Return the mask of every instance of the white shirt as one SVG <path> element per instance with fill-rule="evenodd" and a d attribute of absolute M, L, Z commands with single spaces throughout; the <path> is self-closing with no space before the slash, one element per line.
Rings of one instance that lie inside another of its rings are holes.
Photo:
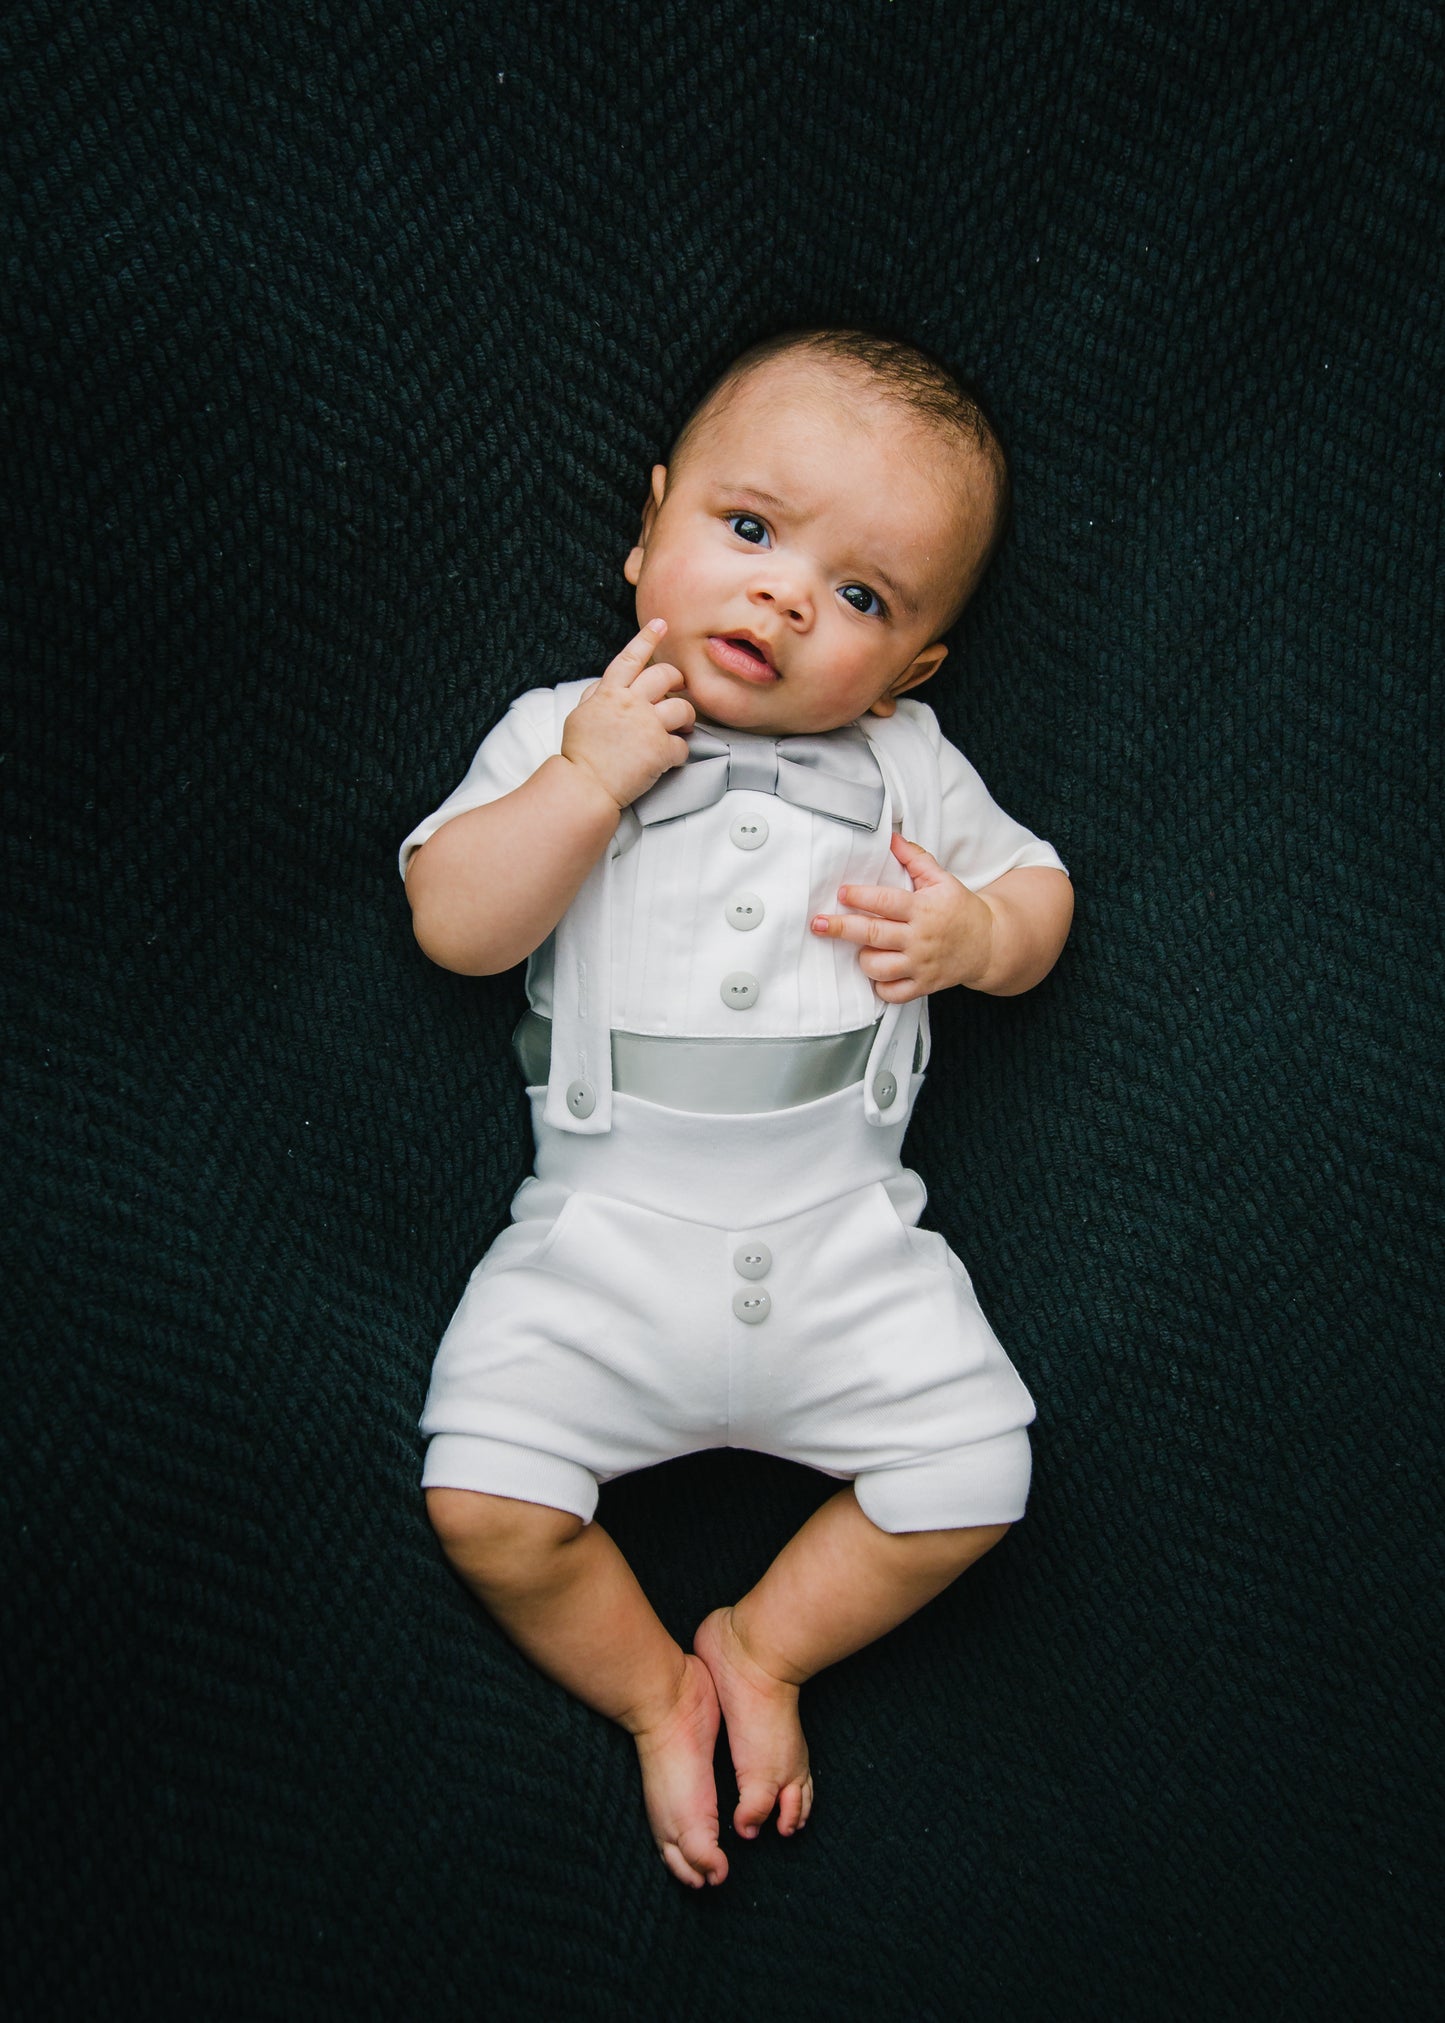
<path fill-rule="evenodd" d="M 708 808 L 646 827 L 624 821 L 614 844 L 611 1025 L 631 1033 L 716 1038 L 810 1036 L 855 1030 L 876 1021 L 883 1006 L 858 964 L 856 945 L 810 933 L 812 915 L 844 911 L 836 895 L 841 884 L 909 887 L 908 877 L 891 851 L 892 816 L 887 797 L 877 830 L 869 832 L 756 791 L 731 791 Z M 939 862 L 971 890 L 978 890 L 1020 865 L 1064 868 L 1054 849 L 997 807 L 970 761 L 943 737 L 931 708 L 906 697 L 898 705 L 923 726 L 938 755 L 942 805 Z M 518 697 L 484 740 L 459 786 L 407 836 L 399 854 L 403 877 L 411 854 L 450 818 L 509 794 L 560 749 L 562 715 L 552 689 L 534 689 Z M 534 1011 L 551 1016 L 554 937 L 549 936 L 528 960 L 526 990 Z M 740 971 L 757 980 L 755 1000 L 742 1012 L 722 1000 L 722 979 Z M 762 826 L 765 841 L 747 850 L 733 840 L 738 822 Z M 734 923 L 757 919 L 746 931 Z"/>

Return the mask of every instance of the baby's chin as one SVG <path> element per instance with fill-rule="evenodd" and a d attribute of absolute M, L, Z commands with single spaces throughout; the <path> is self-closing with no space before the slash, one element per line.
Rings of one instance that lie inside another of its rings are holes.
<path fill-rule="evenodd" d="M 764 687 L 748 683 L 729 684 L 705 679 L 695 684 L 686 677 L 680 693 L 693 705 L 699 719 L 726 728 L 750 731 L 769 736 L 814 735 L 838 728 L 854 719 L 830 717 L 827 721 L 801 723 L 793 719 L 783 681 Z"/>

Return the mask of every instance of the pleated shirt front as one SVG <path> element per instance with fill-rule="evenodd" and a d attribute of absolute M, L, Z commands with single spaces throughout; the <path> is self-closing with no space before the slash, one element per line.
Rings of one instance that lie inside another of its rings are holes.
<path fill-rule="evenodd" d="M 855 1030 L 875 1021 L 883 1009 L 851 943 L 812 935 L 809 924 L 815 913 L 838 913 L 841 884 L 910 886 L 890 847 L 894 816 L 887 794 L 878 826 L 870 832 L 759 792 L 735 789 L 704 809 L 647 827 L 624 819 L 613 847 L 612 1026 L 638 1034 L 726 1038 L 813 1036 Z M 898 705 L 922 724 L 938 756 L 942 809 L 939 863 L 974 891 L 1023 864 L 1064 868 L 1052 847 L 1000 809 L 965 756 L 943 737 L 931 708 L 906 697 Z M 562 713 L 553 689 L 536 689 L 519 696 L 483 741 L 459 787 L 405 838 L 399 858 L 403 875 L 411 853 L 449 819 L 512 792 L 561 747 Z M 529 1003 L 545 1017 L 552 1013 L 553 936 L 529 958 L 526 985 Z M 726 988 L 738 976 L 752 981 L 752 991 Z"/>

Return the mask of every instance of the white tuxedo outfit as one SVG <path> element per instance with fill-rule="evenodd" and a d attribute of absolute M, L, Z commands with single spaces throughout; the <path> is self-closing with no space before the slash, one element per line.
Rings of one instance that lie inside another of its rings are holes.
<path fill-rule="evenodd" d="M 537 1162 L 512 1203 L 512 1220 L 477 1266 L 439 1347 L 420 1427 L 429 1438 L 423 1483 L 489 1491 L 593 1516 L 601 1481 L 703 1448 L 730 1444 L 793 1459 L 854 1485 L 860 1507 L 885 1531 L 1010 1522 L 1024 1512 L 1034 1403 L 982 1314 L 966 1270 L 939 1235 L 916 1228 L 927 1195 L 899 1154 L 927 1052 L 926 1001 L 883 1008 L 849 943 L 810 934 L 812 915 L 837 910 L 840 884 L 909 884 L 889 845 L 898 826 L 973 890 L 1024 864 L 1063 868 L 1054 850 L 1002 811 L 926 706 L 905 697 L 894 718 L 861 720 L 882 777 L 881 812 L 869 828 L 752 788 L 725 791 L 711 805 L 644 827 L 631 811 L 557 930 L 527 962 L 531 1010 L 550 1021 L 550 1074 L 529 1084 Z M 869 1056 L 860 1081 L 784 1108 L 664 1104 L 612 1086 L 617 1046 L 634 1034 L 667 1060 L 666 1041 L 732 1043 L 711 1058 L 759 1058 L 739 1041 L 785 1042 L 859 1033 Z M 401 863 L 450 818 L 509 793 L 560 748 L 563 722 L 591 682 L 522 694 L 482 744 L 461 784 L 402 844 Z"/>

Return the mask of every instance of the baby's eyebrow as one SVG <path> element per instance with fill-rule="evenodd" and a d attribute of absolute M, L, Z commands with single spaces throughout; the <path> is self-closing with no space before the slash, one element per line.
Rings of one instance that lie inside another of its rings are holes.
<path fill-rule="evenodd" d="M 911 618 L 917 616 L 919 607 L 915 599 L 907 592 L 879 565 L 874 562 L 864 571 L 881 581 L 900 609 Z M 723 484 L 722 489 L 735 496 L 741 496 L 779 510 L 786 510 L 787 502 L 756 485 L 745 483 Z"/>
<path fill-rule="evenodd" d="M 742 482 L 737 483 L 724 483 L 721 489 L 727 492 L 742 495 L 777 509 L 784 509 L 786 505 L 785 501 L 760 487 Z"/>
<path fill-rule="evenodd" d="M 914 598 L 899 585 L 880 567 L 874 565 L 868 572 L 882 581 L 895 603 L 907 616 L 913 617 L 918 615 L 918 606 Z"/>

